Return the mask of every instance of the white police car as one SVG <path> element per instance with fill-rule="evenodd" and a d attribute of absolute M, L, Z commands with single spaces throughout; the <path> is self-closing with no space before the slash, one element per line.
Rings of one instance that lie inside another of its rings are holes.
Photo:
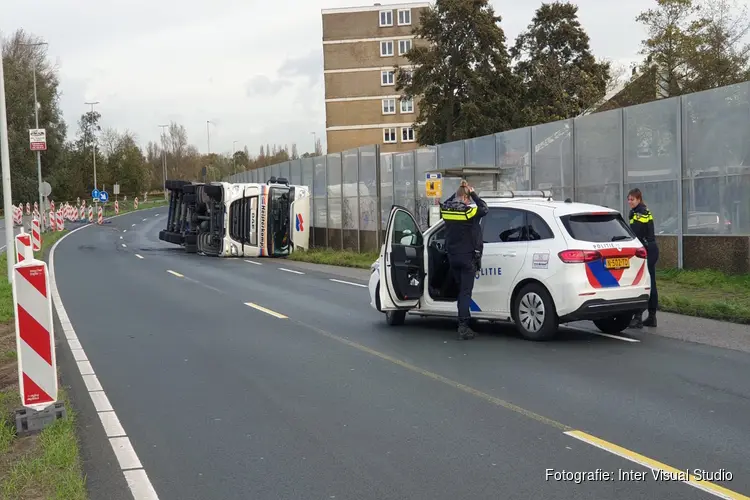
<path fill-rule="evenodd" d="M 530 192 L 480 193 L 490 210 L 481 222 L 484 240 L 483 266 L 473 289 L 471 312 L 473 319 L 514 322 L 522 336 L 530 340 L 546 340 L 555 336 L 559 324 L 591 319 L 599 330 L 608 334 L 615 334 L 627 329 L 635 311 L 646 309 L 650 291 L 650 277 L 646 264 L 646 251 L 618 211 L 604 207 L 580 203 L 553 201 L 550 192 Z M 402 324 L 408 312 L 424 316 L 457 317 L 457 285 L 451 277 L 444 247 L 445 222 L 441 220 L 422 233 L 410 211 L 403 207 L 393 206 L 388 222 L 385 241 L 378 260 L 372 265 L 369 289 L 371 306 L 386 314 L 387 322 L 392 325 Z"/>

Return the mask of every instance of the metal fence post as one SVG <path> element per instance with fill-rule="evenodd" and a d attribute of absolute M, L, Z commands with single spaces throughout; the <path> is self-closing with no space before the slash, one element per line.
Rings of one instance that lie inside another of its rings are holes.
<path fill-rule="evenodd" d="M 679 95 L 678 99 L 679 107 L 677 134 L 678 132 L 679 155 L 680 153 L 677 193 L 677 202 L 678 206 L 677 215 L 677 269 L 684 269 L 684 226 L 686 215 L 686 208 L 683 197 L 683 189 L 684 175 L 686 168 L 689 155 L 688 154 L 686 136 L 687 138 L 687 122 L 684 115 L 684 97 Z"/>
<path fill-rule="evenodd" d="M 377 200 L 376 198 L 377 214 L 376 213 L 377 235 L 376 242 L 378 251 L 382 245 L 381 241 L 382 235 L 382 189 L 381 182 L 382 184 L 381 165 L 381 152 L 380 145 L 375 145 L 375 162 L 376 192 Z"/>
<path fill-rule="evenodd" d="M 571 161 L 572 163 L 572 175 L 573 177 L 572 182 L 573 200 L 578 201 L 577 195 L 578 193 L 578 187 L 577 174 L 578 170 L 577 151 L 577 136 L 576 117 L 570 120 Z"/>
<path fill-rule="evenodd" d="M 356 185 L 357 223 L 357 252 L 361 254 L 361 206 L 360 183 L 361 153 L 361 148 L 357 147 L 357 152 L 356 177 Z"/>

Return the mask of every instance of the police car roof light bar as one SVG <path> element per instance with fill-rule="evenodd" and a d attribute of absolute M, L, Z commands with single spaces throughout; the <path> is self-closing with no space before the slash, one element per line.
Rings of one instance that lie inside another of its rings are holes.
<path fill-rule="evenodd" d="M 533 190 L 531 191 L 488 191 L 479 193 L 480 198 L 537 198 L 552 199 L 552 191 L 548 190 Z"/>

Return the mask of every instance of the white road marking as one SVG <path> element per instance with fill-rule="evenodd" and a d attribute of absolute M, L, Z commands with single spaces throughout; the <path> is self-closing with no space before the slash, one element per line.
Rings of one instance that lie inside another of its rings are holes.
<path fill-rule="evenodd" d="M 122 437 L 126 436 L 124 430 L 117 417 L 114 411 L 106 411 L 102 412 L 99 412 L 99 416 L 108 438 L 109 437 Z"/>
<path fill-rule="evenodd" d="M 127 245 L 123 243 L 122 246 L 124 248 L 128 247 L 127 246 Z"/>
<path fill-rule="evenodd" d="M 249 260 L 244 260 L 244 262 L 256 265 L 262 265 L 262 263 L 257 262 Z"/>
<path fill-rule="evenodd" d="M 285 268 L 277 268 L 281 271 L 292 273 L 300 275 L 304 275 L 305 273 L 298 271 Z"/>
<path fill-rule="evenodd" d="M 140 259 L 144 259 L 144 257 L 139 254 L 135 254 L 136 257 Z"/>
<path fill-rule="evenodd" d="M 89 393 L 97 412 L 108 411 L 113 411 L 111 404 L 103 390 L 101 391 L 90 391 Z"/>
<path fill-rule="evenodd" d="M 126 229 L 122 231 L 124 232 L 123 233 L 127 232 L 127 229 Z"/>
<path fill-rule="evenodd" d="M 249 302 L 248 301 L 245 305 L 275 317 L 281 319 L 288 319 L 287 316 L 281 314 L 253 303 Z"/>
<path fill-rule="evenodd" d="M 184 275 L 181 274 L 171 270 L 167 270 L 167 272 L 177 277 L 184 278 Z"/>
<path fill-rule="evenodd" d="M 120 423 L 91 365 L 90 360 L 75 362 L 87 388 L 88 393 L 99 414 L 103 427 L 108 436 L 114 432 L 122 432 L 121 436 L 108 438 L 117 458 L 129 488 L 134 498 L 141 500 L 160 500 L 121 425 L 116 429 L 112 422 Z M 51 249 L 49 257 L 49 275 L 50 287 L 53 303 L 69 346 L 73 348 L 81 347 L 81 352 L 85 355 L 62 301 L 56 283 L 54 260 L 57 246 L 69 236 L 78 231 L 91 226 L 85 225 L 71 231 L 55 243 Z M 103 412 L 98 409 L 97 402 L 101 406 L 105 401 L 109 408 Z"/>
<path fill-rule="evenodd" d="M 336 279 L 330 279 L 330 281 L 344 284 L 361 287 L 367 288 L 367 285 L 363 284 L 350 282 Z"/>
<path fill-rule="evenodd" d="M 589 331 L 589 333 L 600 336 L 616 339 L 628 342 L 634 343 L 638 343 L 641 341 L 640 340 L 632 338 L 625 337 L 609 334 L 598 332 Z"/>
<path fill-rule="evenodd" d="M 136 226 L 135 222 L 134 225 L 133 223 L 131 227 L 135 227 Z"/>

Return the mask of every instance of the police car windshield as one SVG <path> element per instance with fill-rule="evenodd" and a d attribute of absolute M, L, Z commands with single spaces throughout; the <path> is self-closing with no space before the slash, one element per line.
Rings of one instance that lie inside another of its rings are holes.
<path fill-rule="evenodd" d="M 615 241 L 632 240 L 635 236 L 622 218 L 619 213 L 609 213 L 605 214 L 583 214 L 569 215 L 561 217 L 564 227 L 571 237 L 579 241 L 592 242 L 598 243 Z"/>

